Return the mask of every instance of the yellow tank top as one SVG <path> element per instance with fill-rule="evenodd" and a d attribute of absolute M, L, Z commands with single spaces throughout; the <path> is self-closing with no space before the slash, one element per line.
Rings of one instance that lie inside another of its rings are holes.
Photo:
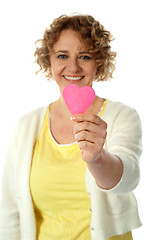
<path fill-rule="evenodd" d="M 37 240 L 91 240 L 90 226 L 91 214 L 90 210 L 91 202 L 86 189 L 85 183 L 86 163 L 82 160 L 79 147 L 77 143 L 60 145 L 54 140 L 50 132 L 49 123 L 49 107 L 46 113 L 41 131 L 34 150 L 30 175 L 30 189 L 32 196 L 36 221 L 37 236 Z M 100 113 L 100 117 L 102 115 L 106 104 L 106 100 Z M 109 239 L 119 240 L 120 238 L 113 238 L 115 237 Z M 123 238 L 121 239 L 128 240 L 132 238 Z"/>

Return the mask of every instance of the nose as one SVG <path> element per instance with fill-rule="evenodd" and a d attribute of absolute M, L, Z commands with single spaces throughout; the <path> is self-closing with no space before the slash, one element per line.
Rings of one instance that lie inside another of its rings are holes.
<path fill-rule="evenodd" d="M 69 60 L 68 69 L 71 73 L 76 73 L 80 72 L 82 68 L 81 67 L 78 61 L 78 59 L 74 58 L 75 59 L 71 59 Z"/>

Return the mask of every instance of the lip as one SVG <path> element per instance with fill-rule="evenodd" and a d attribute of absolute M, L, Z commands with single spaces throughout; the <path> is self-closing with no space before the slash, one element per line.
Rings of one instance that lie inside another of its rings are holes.
<path fill-rule="evenodd" d="M 66 79 L 68 81 L 75 81 L 73 82 L 78 81 L 79 81 L 83 79 L 85 77 L 83 76 L 71 76 L 63 75 L 64 79 Z"/>

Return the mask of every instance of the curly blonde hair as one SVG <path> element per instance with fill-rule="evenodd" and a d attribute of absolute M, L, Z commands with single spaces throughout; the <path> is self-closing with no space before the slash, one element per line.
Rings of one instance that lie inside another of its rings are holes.
<path fill-rule="evenodd" d="M 50 59 L 50 55 L 53 49 L 53 46 L 58 39 L 60 34 L 64 30 L 71 29 L 79 33 L 84 41 L 89 44 L 90 48 L 90 52 L 93 53 L 97 64 L 97 71 L 95 81 L 105 81 L 111 78 L 114 70 L 115 70 L 115 64 L 116 52 L 111 51 L 110 43 L 113 39 L 111 33 L 105 29 L 102 25 L 91 16 L 89 15 L 78 15 L 72 16 L 62 15 L 55 19 L 50 26 L 50 28 L 45 30 L 43 38 L 38 40 L 35 42 L 36 46 L 36 50 L 34 54 L 35 55 L 37 64 L 40 66 L 40 70 L 36 72 L 42 71 L 44 73 L 48 80 L 52 79 L 52 76 L 50 72 L 50 65 L 51 67 Z"/>

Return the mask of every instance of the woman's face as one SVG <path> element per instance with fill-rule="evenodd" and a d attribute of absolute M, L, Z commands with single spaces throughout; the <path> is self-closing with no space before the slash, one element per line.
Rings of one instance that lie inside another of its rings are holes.
<path fill-rule="evenodd" d="M 59 38 L 53 47 L 53 52 L 50 58 L 51 65 L 50 70 L 54 80 L 56 81 L 60 88 L 62 93 L 64 87 L 70 84 L 75 84 L 80 87 L 85 86 L 92 86 L 92 83 L 95 78 L 97 68 L 96 66 L 96 62 L 93 56 L 89 51 L 89 47 L 88 46 L 77 32 L 70 29 L 66 30 L 63 30 L 60 34 Z"/>

